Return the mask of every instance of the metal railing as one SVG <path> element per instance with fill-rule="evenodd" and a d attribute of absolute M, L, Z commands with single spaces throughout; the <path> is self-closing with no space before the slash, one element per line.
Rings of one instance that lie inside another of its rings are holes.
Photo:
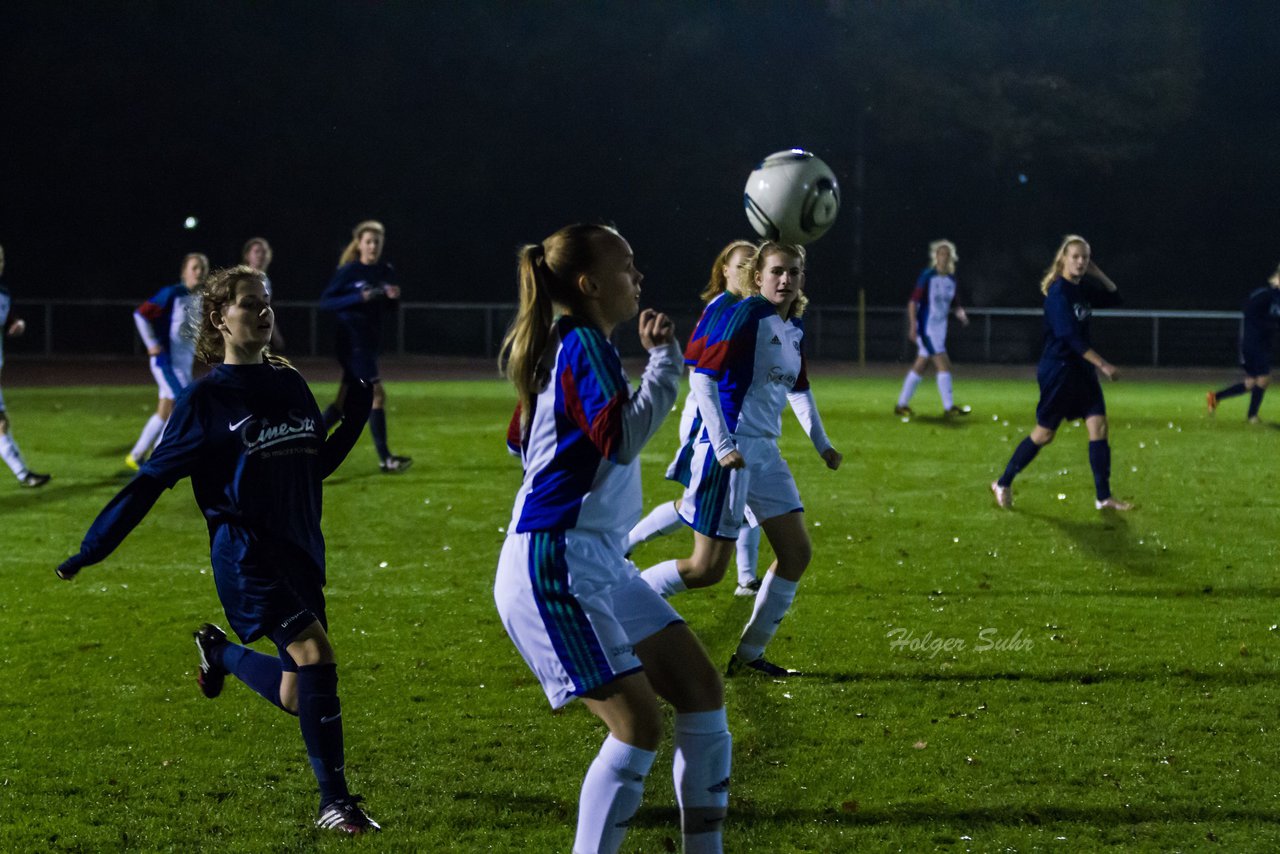
<path fill-rule="evenodd" d="M 1242 319 L 1238 312 L 1113 309 L 1094 312 L 1093 338 L 1107 358 L 1119 364 L 1162 366 L 1222 366 L 1236 363 Z M 13 312 L 27 318 L 27 335 L 6 341 L 6 352 L 16 358 L 43 356 L 141 355 L 143 350 L 130 316 L 135 302 L 115 299 L 85 300 L 17 300 Z M 385 319 L 384 346 L 389 355 L 440 355 L 493 358 L 517 306 L 511 303 L 443 303 L 407 302 Z M 915 352 L 905 339 L 906 317 L 904 306 L 814 305 L 805 316 L 807 354 L 813 360 L 896 361 L 914 358 Z M 1026 363 L 1038 360 L 1042 334 L 1042 311 L 1035 308 L 968 308 L 971 324 L 967 329 L 951 318 L 947 351 L 959 362 Z M 278 325 L 285 338 L 285 353 L 316 356 L 332 354 L 335 318 L 313 302 L 282 301 L 275 304 Z M 615 341 L 625 356 L 641 353 L 635 331 L 629 325 L 619 329 Z M 672 316 L 682 337 L 686 336 L 698 317 L 695 308 Z"/>

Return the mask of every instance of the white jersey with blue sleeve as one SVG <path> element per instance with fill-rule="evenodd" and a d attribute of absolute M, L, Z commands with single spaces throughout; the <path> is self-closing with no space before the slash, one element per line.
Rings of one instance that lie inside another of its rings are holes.
<path fill-rule="evenodd" d="M 652 349 L 641 387 L 632 393 L 615 347 L 593 326 L 570 316 L 557 319 L 539 373 L 547 379 L 534 401 L 521 444 L 525 474 L 514 504 L 510 530 L 517 533 L 574 529 L 600 532 L 621 543 L 642 512 L 638 454 L 674 403 L 680 370 L 680 352 L 674 344 Z"/>
<path fill-rule="evenodd" d="M 925 270 L 919 277 L 911 298 L 916 305 L 916 325 L 918 352 L 920 356 L 930 356 L 946 352 L 946 338 L 948 326 L 948 318 L 957 294 L 957 284 L 953 275 L 940 273 L 932 267 Z"/>

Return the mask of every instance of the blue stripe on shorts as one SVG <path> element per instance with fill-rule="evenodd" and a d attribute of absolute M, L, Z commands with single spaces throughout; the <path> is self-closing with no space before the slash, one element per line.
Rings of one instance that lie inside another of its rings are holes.
<path fill-rule="evenodd" d="M 575 694 L 582 695 L 611 681 L 616 677 L 585 613 L 569 589 L 568 568 L 565 558 L 566 543 L 564 533 L 555 531 L 539 531 L 530 533 L 529 572 L 535 599 L 546 630 L 558 657 L 573 682 Z"/>

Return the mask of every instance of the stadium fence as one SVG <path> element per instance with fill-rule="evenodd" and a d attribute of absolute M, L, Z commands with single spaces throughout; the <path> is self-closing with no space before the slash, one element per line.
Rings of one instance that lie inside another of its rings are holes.
<path fill-rule="evenodd" d="M 1093 336 L 1109 360 L 1121 364 L 1161 367 L 1211 367 L 1236 364 L 1242 319 L 1238 312 L 1116 309 L 1093 312 Z M 144 352 L 131 320 L 134 301 L 103 299 L 17 300 L 13 312 L 27 319 L 27 335 L 5 341 L 6 352 L 15 357 L 77 357 L 139 355 Z M 506 328 L 517 308 L 512 303 L 455 303 L 407 302 L 385 319 L 384 348 L 387 354 L 495 358 Z M 810 359 L 867 362 L 904 361 L 914 357 L 914 348 L 905 340 L 906 315 L 904 306 L 813 305 L 805 316 L 807 353 Z M 1040 354 L 1043 312 L 1036 308 L 975 308 L 967 309 L 971 322 L 965 329 L 952 317 L 947 345 L 949 353 L 959 362 L 1005 364 L 1036 362 Z M 287 354 L 320 356 L 332 354 L 335 320 L 313 302 L 281 301 L 275 307 Z M 635 329 L 629 324 L 616 332 L 616 343 L 625 356 L 636 356 L 641 352 Z M 693 311 L 672 315 L 683 339 L 698 317 Z"/>

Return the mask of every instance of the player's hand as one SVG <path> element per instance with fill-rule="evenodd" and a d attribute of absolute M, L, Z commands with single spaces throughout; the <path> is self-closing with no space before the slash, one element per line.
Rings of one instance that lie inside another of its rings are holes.
<path fill-rule="evenodd" d="M 158 345 L 154 345 L 147 348 L 148 355 L 153 357 L 158 356 L 162 354 L 162 348 Z"/>
<path fill-rule="evenodd" d="M 674 325 L 668 316 L 652 309 L 643 309 L 639 316 L 639 334 L 642 345 L 646 350 L 660 346 L 664 346 L 674 341 Z"/>
<path fill-rule="evenodd" d="M 909 329 L 907 337 L 910 343 L 914 345 L 918 343 L 917 333 L 914 327 Z"/>
<path fill-rule="evenodd" d="M 1097 369 L 1110 381 L 1116 381 L 1119 377 L 1119 370 L 1113 365 L 1104 361 Z"/>
<path fill-rule="evenodd" d="M 398 285 L 390 284 L 385 284 L 383 287 L 384 296 L 389 299 L 399 299 L 401 295 L 401 290 Z"/>
<path fill-rule="evenodd" d="M 24 319 L 16 319 L 8 326 L 7 334 L 12 337 L 20 336 L 25 332 L 26 326 Z"/>
<path fill-rule="evenodd" d="M 962 308 L 956 310 L 956 316 L 963 327 L 967 327 L 969 324 L 969 318 L 966 311 Z"/>
<path fill-rule="evenodd" d="M 831 470 L 838 470 L 843 460 L 843 455 L 834 448 L 827 448 L 821 455 L 827 466 Z"/>
<path fill-rule="evenodd" d="M 721 467 L 728 470 L 737 469 L 741 469 L 745 467 L 745 460 L 740 452 L 736 448 L 718 460 Z"/>
<path fill-rule="evenodd" d="M 82 556 L 78 554 L 69 558 L 63 562 L 56 568 L 55 572 L 58 577 L 65 581 L 71 581 L 85 564 Z"/>

